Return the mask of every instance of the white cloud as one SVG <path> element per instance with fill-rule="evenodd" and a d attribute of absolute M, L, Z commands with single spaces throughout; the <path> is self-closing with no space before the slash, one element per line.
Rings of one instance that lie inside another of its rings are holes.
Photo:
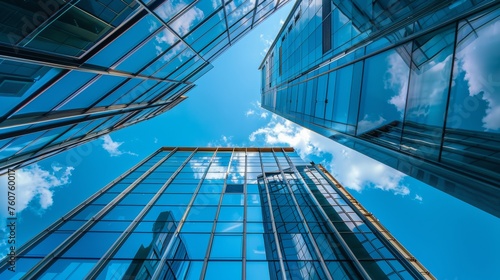
<path fill-rule="evenodd" d="M 372 130 L 381 126 L 386 120 L 381 116 L 379 116 L 379 119 L 374 121 L 370 121 L 368 115 L 365 115 L 363 119 L 358 123 L 358 132 L 359 134 L 362 133 Z"/>
<path fill-rule="evenodd" d="M 212 147 L 235 147 L 238 145 L 233 144 L 231 141 L 233 137 L 234 136 L 229 136 L 221 135 L 221 138 L 217 140 L 209 142 L 207 145 L 207 146 Z"/>
<path fill-rule="evenodd" d="M 251 109 L 250 109 L 244 114 L 248 117 L 255 114 L 255 111 Z"/>
<path fill-rule="evenodd" d="M 167 48 L 173 45 L 180 40 L 177 35 L 182 36 L 188 33 L 196 22 L 202 20 L 204 17 L 204 12 L 194 6 L 184 13 L 172 23 L 169 26 L 178 34 L 176 35 L 166 29 L 162 31 L 157 35 L 155 37 L 156 42 L 155 44 L 156 54 L 159 55 Z M 184 9 L 188 5 L 183 1 L 168 1 L 156 9 L 155 11 L 162 19 L 169 19 L 173 15 Z M 192 51 L 184 51 L 186 48 L 185 44 L 181 43 L 177 43 L 174 47 L 169 50 L 162 58 L 163 61 L 169 61 L 180 53 L 179 59 L 182 61 L 184 58 L 193 56 Z M 150 21 L 150 31 L 155 30 L 157 25 L 154 21 Z"/>
<path fill-rule="evenodd" d="M 119 156 L 123 154 L 127 154 L 135 156 L 139 156 L 138 155 L 132 152 L 128 151 L 123 151 L 119 150 L 119 147 L 125 142 L 117 142 L 113 141 L 111 137 L 109 135 L 105 135 L 100 138 L 104 141 L 103 142 L 102 148 L 106 150 L 112 157 L 117 156 Z"/>
<path fill-rule="evenodd" d="M 228 15 L 228 24 L 230 25 L 239 20 L 245 15 L 252 10 L 255 6 L 255 0 L 248 0 L 237 7 L 234 1 L 232 1 L 226 4 L 227 11 Z M 248 26 L 251 22 L 251 20 L 249 20 L 242 24 Z"/>
<path fill-rule="evenodd" d="M 389 67 L 387 71 L 388 77 L 384 82 L 384 88 L 393 90 L 397 93 L 394 97 L 393 95 L 388 102 L 394 105 L 398 111 L 403 116 L 405 108 L 408 85 L 409 75 L 409 69 L 407 65 L 398 53 L 396 52 L 387 57 Z"/>
<path fill-rule="evenodd" d="M 64 168 L 59 166 L 55 167 L 53 165 L 51 171 L 42 169 L 38 164 L 34 164 L 27 167 L 15 171 L 16 201 L 15 210 L 19 213 L 26 209 L 31 201 L 37 201 L 40 206 L 40 210 L 45 210 L 53 204 L 53 192 L 55 188 L 68 184 L 74 168 L 70 166 Z M 2 176 L 0 177 L 2 193 L 7 194 L 7 176 Z"/>
<path fill-rule="evenodd" d="M 440 62 L 431 61 L 421 66 L 420 67 L 419 75 L 415 70 L 412 75 L 414 81 L 412 84 L 412 91 L 419 94 L 410 95 L 407 104 L 409 117 L 414 120 L 418 120 L 420 118 L 427 118 L 431 111 L 431 106 L 440 105 L 445 101 L 443 97 L 449 84 L 449 70 L 451 67 L 452 59 L 452 55 L 450 54 Z"/>
<path fill-rule="evenodd" d="M 482 92 L 482 99 L 488 103 L 488 107 L 482 120 L 484 130 L 500 130 L 500 65 L 499 67 L 500 56 L 498 49 L 500 46 L 500 20 L 496 22 L 484 28 L 478 30 L 479 36 L 472 42 L 456 54 L 459 61 L 459 70 L 465 71 L 465 79 L 468 84 L 470 96 L 479 96 Z M 475 32 L 473 36 L 478 36 Z"/>
<path fill-rule="evenodd" d="M 414 200 L 416 200 L 420 202 L 422 202 L 423 201 L 423 197 L 417 194 L 416 193 Z"/>
<path fill-rule="evenodd" d="M 158 143 L 158 138 L 154 137 L 154 142 L 155 144 Z"/>
<path fill-rule="evenodd" d="M 253 115 L 256 116 L 261 117 L 259 118 L 266 119 L 269 115 L 269 113 L 261 107 L 261 103 L 258 101 L 253 101 L 255 102 L 251 102 L 250 104 L 252 108 L 248 109 L 245 114 L 248 117 Z"/>
<path fill-rule="evenodd" d="M 331 158 L 331 160 L 324 160 L 322 163 L 345 187 L 359 191 L 367 187 L 372 187 L 386 191 L 390 191 L 399 195 L 407 195 L 411 192 L 404 182 L 405 175 L 383 164 L 357 152 L 349 149 L 329 139 L 307 129 L 298 126 L 287 120 L 273 114 L 270 122 L 265 126 L 255 131 L 248 137 L 251 142 L 262 141 L 268 145 L 288 145 L 295 148 L 296 152 L 304 159 L 309 156 L 313 155 L 323 158 Z"/>

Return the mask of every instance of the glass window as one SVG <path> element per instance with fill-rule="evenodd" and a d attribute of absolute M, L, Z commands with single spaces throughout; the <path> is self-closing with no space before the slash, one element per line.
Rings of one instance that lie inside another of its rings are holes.
<path fill-rule="evenodd" d="M 444 123 L 444 117 L 451 74 L 452 59 L 454 40 L 454 29 L 447 28 L 414 40 L 412 58 L 415 67 L 412 67 L 408 95 L 403 133 L 403 149 L 408 153 L 424 155 L 429 158 L 437 158 L 442 135 L 442 130 Z"/>
<path fill-rule="evenodd" d="M 219 233 L 242 233 L 243 231 L 243 223 L 241 222 L 218 222 L 216 228 L 216 232 Z"/>
<path fill-rule="evenodd" d="M 343 124 L 347 123 L 348 112 L 349 106 L 349 101 L 351 92 L 352 74 L 353 67 L 354 66 L 350 65 L 345 67 L 338 70 L 336 74 L 335 91 L 335 98 L 333 106 L 333 116 L 332 120 Z"/>
<path fill-rule="evenodd" d="M 247 234 L 246 237 L 246 256 L 248 260 L 266 260 L 266 248 L 265 244 L 264 235 L 262 234 Z M 273 241 L 275 240 L 271 241 L 269 242 L 275 242 Z M 272 235 L 269 236 L 272 237 Z"/>
<path fill-rule="evenodd" d="M 130 222 L 116 221 L 99 221 L 95 223 L 94 224 L 89 231 L 109 231 L 122 232 L 131 224 Z"/>
<path fill-rule="evenodd" d="M 151 200 L 154 195 L 153 193 L 129 193 L 118 203 L 121 205 L 147 205 Z"/>
<path fill-rule="evenodd" d="M 189 266 L 187 274 L 185 280 L 199 280 L 200 278 L 201 273 L 203 265 L 203 262 L 193 261 L 191 261 Z"/>
<path fill-rule="evenodd" d="M 31 102 L 17 113 L 16 112 L 16 116 L 29 113 L 42 112 L 46 112 L 52 109 L 72 93 L 77 90 L 86 83 L 97 75 L 94 74 L 73 70 L 66 75 L 55 83 L 34 100 Z M 68 93 L 66 94 L 61 94 L 61 92 Z"/>
<path fill-rule="evenodd" d="M 181 232 L 184 233 L 190 233 L 199 232 L 208 233 L 212 232 L 213 222 L 185 222 L 182 227 Z"/>
<path fill-rule="evenodd" d="M 39 257 L 45 257 L 51 252 L 58 246 L 64 242 L 73 232 L 61 232 L 57 231 L 52 233 L 51 233 L 44 238 L 38 243 L 22 254 L 22 256 Z"/>
<path fill-rule="evenodd" d="M 227 280 L 242 279 L 242 265 L 241 261 L 209 261 L 205 277 L 206 280 Z M 221 273 L 222 270 L 225 273 Z"/>
<path fill-rule="evenodd" d="M 165 191 L 165 193 L 194 193 L 195 189 L 197 188 L 197 184 L 177 184 L 171 183 L 167 188 Z"/>
<path fill-rule="evenodd" d="M 3 60 L 0 64 L 0 73 L 6 72 L 7 73 L 12 73 L 14 72 L 25 75 L 29 75 L 30 80 L 32 76 L 34 80 L 30 85 L 28 89 L 21 93 L 15 94 L 15 96 L 9 95 L 0 94 L 0 116 L 2 116 L 12 109 L 15 105 L 19 104 L 42 86 L 49 82 L 53 78 L 63 71 L 60 69 L 44 67 L 37 69 L 32 69 L 32 65 L 28 64 L 13 62 L 7 60 Z M 0 77 L 5 78 L 4 76 L 0 74 Z"/>
<path fill-rule="evenodd" d="M 73 6 L 73 7 L 58 15 L 54 21 L 44 28 L 31 39 L 27 45 L 27 47 L 51 52 L 62 55 L 80 56 L 85 51 L 89 49 L 100 39 L 112 29 L 110 25 L 100 19 L 80 9 L 79 7 Z"/>
<path fill-rule="evenodd" d="M 222 204 L 225 205 L 244 205 L 244 195 L 242 194 L 229 194 L 225 193 L 223 199 Z M 226 190 L 227 192 L 227 189 Z"/>
<path fill-rule="evenodd" d="M 499 91 L 500 75 L 498 62 L 500 58 L 497 51 L 500 47 L 500 41 L 490 39 L 499 35 L 497 27 L 500 21 L 498 10 L 494 10 L 479 14 L 459 23 L 454 69 L 447 123 L 447 128 L 475 131 L 499 133 L 500 125 L 495 113 L 500 111 L 500 96 Z"/>
<path fill-rule="evenodd" d="M 206 254 L 208 243 L 210 238 L 210 234 L 202 234 L 198 233 L 194 234 L 182 233 L 180 236 L 183 244 L 184 244 L 187 250 L 187 254 L 191 260 L 203 260 Z"/>
<path fill-rule="evenodd" d="M 165 232 L 137 233 L 133 232 L 127 237 L 126 241 L 122 243 L 118 250 L 113 257 L 119 259 L 123 258 L 132 259 L 156 259 L 161 256 L 167 247 L 173 236 L 171 232 Z M 153 252 L 156 251 L 156 254 Z"/>
<path fill-rule="evenodd" d="M 94 266 L 97 263 L 98 259 L 81 259 L 57 259 L 49 268 L 45 270 L 40 279 L 83 279 L 91 270 Z"/>
<path fill-rule="evenodd" d="M 220 194 L 211 194 L 199 193 L 196 197 L 195 201 L 194 201 L 193 205 L 209 205 L 213 206 L 214 205 L 218 205 L 219 203 L 220 198 Z"/>
<path fill-rule="evenodd" d="M 214 1 L 204 1 L 198 2 L 188 10 L 176 18 L 169 24 L 174 31 L 181 36 L 185 35 L 195 28 L 203 19 L 207 18 L 221 5 L 220 0 Z M 160 13 L 160 17 L 165 18 L 161 15 Z M 159 7 L 157 10 L 161 8 Z"/>
<path fill-rule="evenodd" d="M 246 279 L 249 280 L 271 280 L 269 272 L 271 268 L 270 268 L 268 263 L 266 262 L 261 262 L 247 261 L 246 264 Z M 333 278 L 336 279 L 338 278 Z"/>
<path fill-rule="evenodd" d="M 108 213 L 104 215 L 103 220 L 122 220 L 131 221 L 135 219 L 139 213 L 144 207 L 145 206 L 129 206 L 131 205 L 123 206 L 117 205 L 112 208 Z"/>
<path fill-rule="evenodd" d="M 243 219 L 243 207 L 223 206 L 221 206 L 220 211 L 218 218 L 218 221 L 234 221 L 232 222 L 238 221 L 242 221 Z"/>
<path fill-rule="evenodd" d="M 186 219 L 186 221 L 212 221 L 215 219 L 215 215 L 217 210 L 217 207 L 211 206 L 192 206 L 190 210 L 188 215 Z"/>
<path fill-rule="evenodd" d="M 262 208 L 260 207 L 249 207 L 251 206 L 247 207 L 247 221 L 252 222 L 261 222 L 263 221 Z"/>
<path fill-rule="evenodd" d="M 168 30 L 163 30 L 157 35 L 151 39 L 128 57 L 116 67 L 116 69 L 128 72 L 135 73 L 137 72 L 147 64 L 151 62 L 161 55 L 168 49 L 177 42 L 178 38 Z M 162 58 L 163 62 L 166 61 Z"/>
<path fill-rule="evenodd" d="M 166 194 L 162 194 L 158 199 L 155 204 L 158 205 L 188 205 L 193 195 L 191 194 L 182 194 L 168 193 Z"/>
<path fill-rule="evenodd" d="M 161 5 L 153 11 L 161 18 L 166 22 L 167 22 L 192 3 L 195 1 L 193 0 L 171 0 L 173 1 L 168 1 Z"/>
<path fill-rule="evenodd" d="M 370 58 L 365 61 L 361 100 L 359 112 L 359 119 L 357 125 L 357 135 L 361 135 L 367 133 L 366 137 L 375 137 L 380 134 L 366 132 L 377 131 L 389 123 L 402 121 L 405 108 L 409 76 L 409 61 L 405 61 L 400 53 L 406 49 L 406 47 L 399 47 L 396 49 L 388 51 Z M 394 139 L 399 142 L 400 134 L 400 130 L 398 130 L 399 136 L 394 131 Z M 390 141 L 391 137 L 386 137 L 386 141 Z M 382 134 L 380 137 L 384 139 Z"/>
<path fill-rule="evenodd" d="M 123 34 L 87 61 L 87 63 L 107 67 L 111 65 L 155 31 L 162 25 L 156 20 L 154 16 L 148 14 Z"/>
<path fill-rule="evenodd" d="M 77 240 L 62 256 L 70 258 L 89 258 L 100 259 L 117 239 L 121 234 L 120 232 L 87 232 Z M 96 246 L 96 242 L 98 242 L 99 246 Z"/>
<path fill-rule="evenodd" d="M 102 205 L 87 205 L 70 219 L 75 220 L 88 220 L 91 218 L 101 210 L 104 206 Z"/>
<path fill-rule="evenodd" d="M 215 235 L 213 241 L 211 249 L 210 259 L 242 259 L 242 235 Z"/>
<path fill-rule="evenodd" d="M 246 223 L 247 228 L 248 229 L 246 229 L 248 233 L 264 233 L 264 227 L 262 223 L 254 222 L 250 222 L 250 221 Z"/>
<path fill-rule="evenodd" d="M 146 215 L 141 219 L 144 221 L 158 221 L 158 219 L 163 220 L 166 218 L 171 219 L 173 218 L 176 221 L 180 221 L 181 217 L 183 216 L 186 209 L 186 206 L 152 206 L 148 211 Z M 171 212 L 169 213 L 173 216 L 165 216 L 164 212 Z"/>
<path fill-rule="evenodd" d="M 101 75 L 98 79 L 93 81 L 91 85 L 86 86 L 81 92 L 58 110 L 68 110 L 82 108 L 87 109 L 95 102 L 100 98 L 106 94 L 117 85 L 126 80 L 126 78 L 119 77 L 108 75 Z"/>

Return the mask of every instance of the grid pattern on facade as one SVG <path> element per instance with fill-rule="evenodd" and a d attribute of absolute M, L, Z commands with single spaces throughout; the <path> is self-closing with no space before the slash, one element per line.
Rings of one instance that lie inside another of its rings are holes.
<path fill-rule="evenodd" d="M 15 274 L 7 269 L 5 260 L 0 265 L 0 277 L 18 277 L 49 279 L 56 277 L 96 279 L 200 279 L 362 279 L 368 276 L 375 277 L 388 276 L 402 279 L 433 278 L 428 272 L 421 274 L 412 266 L 412 260 L 405 257 L 370 226 L 351 202 L 343 197 L 315 166 L 305 164 L 291 148 L 163 148 L 112 182 L 29 242 L 19 250 Z M 229 186 L 243 186 L 243 192 L 228 191 Z"/>
<path fill-rule="evenodd" d="M 497 118 L 499 89 L 499 41 L 488 39 L 499 35 L 497 27 L 500 22 L 500 10 L 497 1 L 415 1 L 402 5 L 403 1 L 390 7 L 383 7 L 385 1 L 371 1 L 363 7 L 359 1 L 298 1 L 261 66 L 263 82 L 262 91 L 262 107 L 351 147 L 362 146 L 368 142 L 377 151 L 359 150 L 390 166 L 408 174 L 425 171 L 426 182 L 499 217 L 500 209 L 495 201 L 500 199 L 499 173 L 500 141 Z M 330 40 L 331 50 L 322 53 L 323 40 Z M 324 34 L 325 21 L 331 21 L 331 33 Z M 323 5 L 329 5 L 330 13 L 325 15 Z M 482 196 L 494 198 L 482 201 Z M 277 52 L 281 59 L 275 59 Z"/>
<path fill-rule="evenodd" d="M 29 159 L 45 157 L 96 138 L 110 132 L 156 116 L 168 110 L 185 99 L 184 94 L 195 86 L 193 82 L 213 67 L 211 63 L 214 59 L 256 25 L 285 4 L 287 0 L 260 0 L 232 1 L 210 0 L 148 1 L 138 0 L 82 1 L 51 0 L 32 2 L 10 0 L 0 2 L 0 143 L 0 169 L 24 166 Z"/>

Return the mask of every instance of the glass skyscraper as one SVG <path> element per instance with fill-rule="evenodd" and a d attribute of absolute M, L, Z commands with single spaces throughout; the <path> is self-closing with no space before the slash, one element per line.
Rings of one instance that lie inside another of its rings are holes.
<path fill-rule="evenodd" d="M 19 249 L 14 272 L 8 270 L 10 265 L 5 258 L 0 264 L 0 279 L 57 279 L 267 279 L 433 279 L 432 275 L 365 209 L 320 165 L 303 162 L 292 148 L 180 148 L 166 147 L 159 150 L 117 178 L 60 219 Z"/>
<path fill-rule="evenodd" d="M 17 168 L 94 139 L 110 132 L 156 116 L 170 109 L 186 98 L 185 93 L 194 87 L 194 82 L 202 75 L 212 68 L 211 62 L 220 54 L 268 16 L 288 2 L 288 0 L 167 0 L 47 0 L 33 1 L 1 0 L 0 5 L 0 173 L 5 172 L 6 168 Z"/>
<path fill-rule="evenodd" d="M 262 79 L 262 107 L 360 152 L 494 215 L 500 218 L 500 51 L 500 5 L 498 1 L 478 0 L 438 1 L 374 1 L 306 0 L 297 1 L 261 65 Z"/>

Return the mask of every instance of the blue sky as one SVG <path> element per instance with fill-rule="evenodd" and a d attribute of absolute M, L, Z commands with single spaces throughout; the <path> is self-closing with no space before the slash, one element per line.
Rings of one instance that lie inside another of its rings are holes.
<path fill-rule="evenodd" d="M 19 208 L 18 243 L 24 243 L 72 208 L 138 162 L 162 146 L 293 146 L 303 158 L 324 164 L 352 193 L 355 197 L 385 225 L 397 239 L 439 279 L 493 279 L 500 274 L 500 240 L 500 220 L 422 183 L 308 130 L 297 126 L 260 108 L 260 74 L 258 67 L 267 48 L 278 31 L 292 5 L 288 4 L 234 45 L 214 62 L 214 69 L 198 80 L 196 88 L 188 93 L 188 99 L 170 111 L 156 118 L 113 133 L 107 136 L 17 171 L 17 203 Z M 6 213 L 2 212 L 1 224 L 3 230 Z M 0 191 L 6 194 L 6 184 L 2 182 Z M 2 211 L 7 208 L 3 199 L 0 203 Z M 5 244 L 0 243 L 0 249 L 4 250 Z M 0 242 L 7 239 L 1 235 Z"/>

